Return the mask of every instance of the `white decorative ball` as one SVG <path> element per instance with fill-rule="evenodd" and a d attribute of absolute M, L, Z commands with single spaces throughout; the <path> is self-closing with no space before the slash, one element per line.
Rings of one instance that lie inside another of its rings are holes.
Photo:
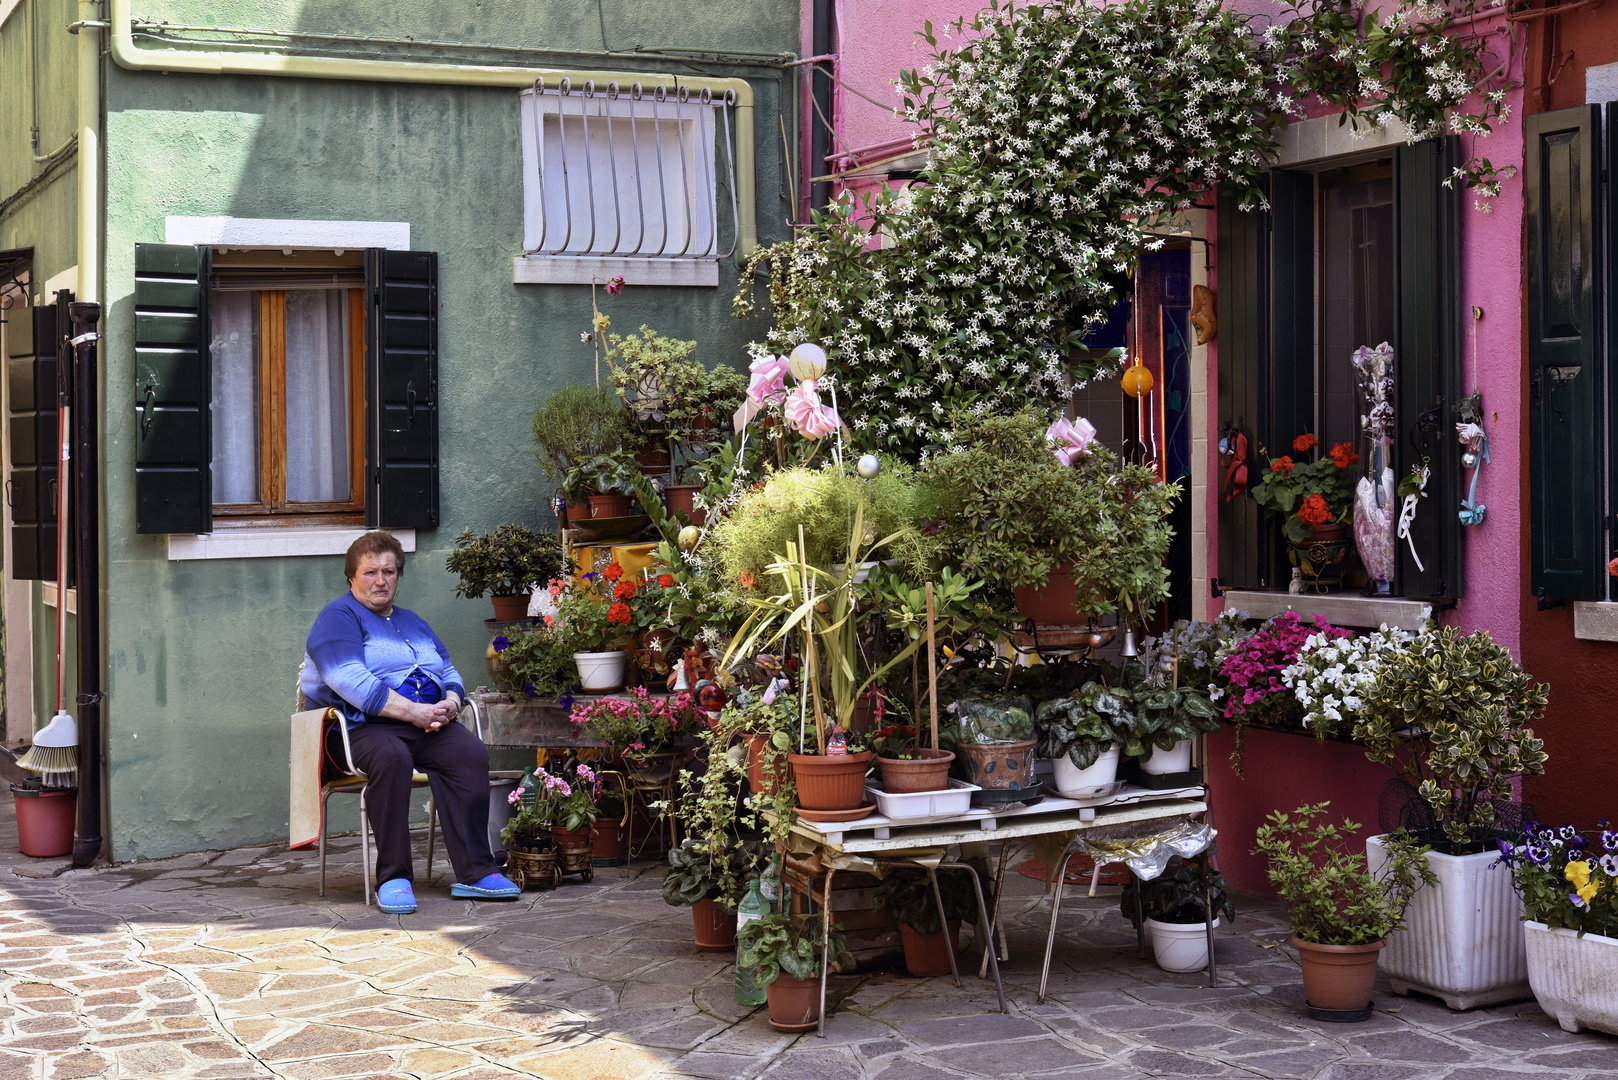
<path fill-rule="evenodd" d="M 865 454 L 858 459 L 857 468 L 858 474 L 865 479 L 875 478 L 880 473 L 881 461 L 874 454 Z"/>
<path fill-rule="evenodd" d="M 817 380 L 825 373 L 827 362 L 827 358 L 823 349 L 813 343 L 805 343 L 797 346 L 789 356 L 789 367 L 794 377 L 801 381 Z"/>
<path fill-rule="evenodd" d="M 688 553 L 695 550 L 701 537 L 701 532 L 699 528 L 689 524 L 680 530 L 677 537 L 677 542 L 680 549 Z"/>

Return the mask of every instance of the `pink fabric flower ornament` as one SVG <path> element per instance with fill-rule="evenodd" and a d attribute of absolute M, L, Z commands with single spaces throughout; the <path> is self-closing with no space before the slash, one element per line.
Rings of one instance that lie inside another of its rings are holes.
<path fill-rule="evenodd" d="M 1068 421 L 1064 416 L 1051 424 L 1046 433 L 1047 443 L 1058 460 L 1065 466 L 1071 467 L 1078 458 L 1087 454 L 1090 445 L 1095 439 L 1098 430 L 1086 419 L 1081 417 L 1075 422 Z"/>
<path fill-rule="evenodd" d="M 788 360 L 780 357 L 766 357 L 755 360 L 750 366 L 751 377 L 747 393 L 747 398 L 757 406 L 778 402 L 785 393 L 785 377 L 789 369 Z"/>

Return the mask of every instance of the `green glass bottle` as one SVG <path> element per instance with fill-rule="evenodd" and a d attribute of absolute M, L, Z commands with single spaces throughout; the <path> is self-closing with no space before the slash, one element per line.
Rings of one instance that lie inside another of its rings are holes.
<path fill-rule="evenodd" d="M 737 924 L 738 934 L 750 921 L 771 913 L 772 907 L 760 891 L 760 879 L 750 879 L 747 895 L 742 899 L 737 908 Z M 757 985 L 753 977 L 753 972 L 737 962 L 734 981 L 736 1001 L 739 1006 L 750 1007 L 766 1004 L 766 994 L 764 988 Z"/>

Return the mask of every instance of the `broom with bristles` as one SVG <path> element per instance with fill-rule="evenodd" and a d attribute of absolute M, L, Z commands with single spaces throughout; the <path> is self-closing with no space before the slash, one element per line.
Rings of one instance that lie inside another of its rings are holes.
<path fill-rule="evenodd" d="M 78 735 L 76 721 L 64 708 L 64 657 L 66 630 L 68 537 L 67 518 L 70 407 L 64 405 L 58 409 L 60 460 L 58 491 L 58 531 L 56 617 L 56 665 L 55 698 L 57 710 L 49 723 L 36 734 L 32 745 L 16 762 L 21 768 L 40 774 L 42 788 L 68 788 L 76 786 L 78 766 Z"/>

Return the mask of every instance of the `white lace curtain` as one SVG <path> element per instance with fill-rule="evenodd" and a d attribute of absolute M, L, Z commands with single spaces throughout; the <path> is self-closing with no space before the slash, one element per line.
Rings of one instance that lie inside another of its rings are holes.
<path fill-rule="evenodd" d="M 346 500 L 350 494 L 349 441 L 350 393 L 348 295 L 345 289 L 287 290 L 285 310 L 286 376 L 286 499 L 290 503 Z M 219 291 L 213 298 L 213 502 L 218 503 L 259 503 L 260 379 L 260 293 Z"/>

